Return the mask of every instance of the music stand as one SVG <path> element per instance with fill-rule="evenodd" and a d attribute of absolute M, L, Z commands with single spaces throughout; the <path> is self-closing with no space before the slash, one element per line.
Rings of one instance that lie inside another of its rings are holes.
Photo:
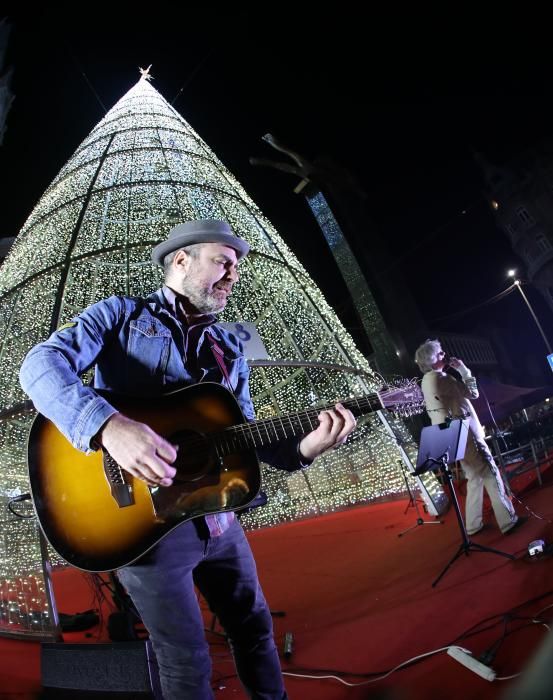
<path fill-rule="evenodd" d="M 441 469 L 445 481 L 447 482 L 462 538 L 462 542 L 455 554 L 432 584 L 434 588 L 450 567 L 463 553 L 468 557 L 469 551 L 487 552 L 497 554 L 513 560 L 514 556 L 504 552 L 472 542 L 469 537 L 462 517 L 453 483 L 453 475 L 448 465 L 464 458 L 469 428 L 469 421 L 465 419 L 455 419 L 444 423 L 423 428 L 421 435 L 417 465 L 413 475 L 419 475 L 434 469 Z"/>

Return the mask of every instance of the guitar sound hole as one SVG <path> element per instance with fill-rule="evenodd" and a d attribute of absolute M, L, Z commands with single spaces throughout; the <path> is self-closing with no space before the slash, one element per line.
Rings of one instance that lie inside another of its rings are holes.
<path fill-rule="evenodd" d="M 200 433 L 193 431 L 184 430 L 174 434 L 168 438 L 173 445 L 178 445 L 177 458 L 173 464 L 177 471 L 174 481 L 176 483 L 184 483 L 198 480 L 205 476 L 214 469 L 218 462 L 217 458 L 206 437 Z"/>

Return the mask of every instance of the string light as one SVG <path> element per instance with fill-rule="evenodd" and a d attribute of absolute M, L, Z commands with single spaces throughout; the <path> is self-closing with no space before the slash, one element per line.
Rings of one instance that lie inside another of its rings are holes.
<path fill-rule="evenodd" d="M 145 295 L 162 284 L 161 272 L 150 263 L 151 246 L 164 238 L 176 222 L 199 218 L 221 218 L 229 221 L 237 235 L 249 241 L 252 251 L 241 267 L 241 280 L 220 320 L 254 322 L 272 359 L 327 361 L 364 370 L 365 376 L 316 368 L 253 367 L 250 390 L 260 417 L 292 412 L 314 405 L 374 391 L 379 384 L 361 353 L 306 271 L 267 218 L 202 139 L 146 80 L 140 80 L 104 117 L 65 164 L 27 219 L 0 271 L 0 410 L 12 410 L 27 398 L 19 386 L 18 371 L 27 350 L 88 305 L 112 294 Z M 391 437 L 379 429 L 380 421 L 373 416 L 366 418 L 345 446 L 318 459 L 309 470 L 291 474 L 264 466 L 263 487 L 270 497 L 267 505 L 243 515 L 244 525 L 255 528 L 365 502 L 405 490 L 403 477 L 398 465 L 399 449 Z M 31 631 L 47 629 L 50 622 L 41 571 L 41 556 L 36 523 L 9 517 L 0 540 L 0 627 Z M 0 491 L 5 514 L 7 497 L 27 491 L 26 444 L 33 415 L 23 411 L 0 423 L 0 454 L 2 461 Z M 433 495 L 442 489 L 436 480 L 428 477 L 427 489 Z M 393 421 L 394 429 L 408 440 L 407 431 L 401 421 Z M 409 453 L 414 459 L 417 447 L 410 442 Z"/>

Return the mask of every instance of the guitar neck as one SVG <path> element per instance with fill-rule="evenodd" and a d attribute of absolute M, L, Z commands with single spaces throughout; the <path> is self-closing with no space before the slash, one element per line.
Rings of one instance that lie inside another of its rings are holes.
<path fill-rule="evenodd" d="M 221 456 L 245 449 L 263 448 L 289 438 L 297 437 L 307 434 L 319 426 L 318 415 L 323 410 L 334 407 L 335 402 L 322 407 L 313 408 L 286 415 L 264 419 L 232 426 L 217 434 L 212 436 L 217 453 Z M 363 397 L 356 397 L 341 401 L 342 405 L 351 411 L 355 417 L 379 410 L 383 406 L 378 394 L 371 394 Z"/>

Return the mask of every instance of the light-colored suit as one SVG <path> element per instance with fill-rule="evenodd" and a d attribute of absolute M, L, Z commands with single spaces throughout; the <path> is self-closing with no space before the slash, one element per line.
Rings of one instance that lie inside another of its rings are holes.
<path fill-rule="evenodd" d="M 505 491 L 505 487 L 501 475 L 486 443 L 483 428 L 469 399 L 478 397 L 478 390 L 475 379 L 464 365 L 459 371 L 462 381 L 440 370 L 431 370 L 424 375 L 421 386 L 425 401 L 427 412 L 433 424 L 443 423 L 448 417 L 455 418 L 465 417 L 469 419 L 469 430 L 465 455 L 461 464 L 467 479 L 467 493 L 465 513 L 467 534 L 474 534 L 482 528 L 483 490 L 485 488 L 490 498 L 495 517 L 500 530 L 504 533 L 511 529 L 518 520 L 511 502 Z"/>

